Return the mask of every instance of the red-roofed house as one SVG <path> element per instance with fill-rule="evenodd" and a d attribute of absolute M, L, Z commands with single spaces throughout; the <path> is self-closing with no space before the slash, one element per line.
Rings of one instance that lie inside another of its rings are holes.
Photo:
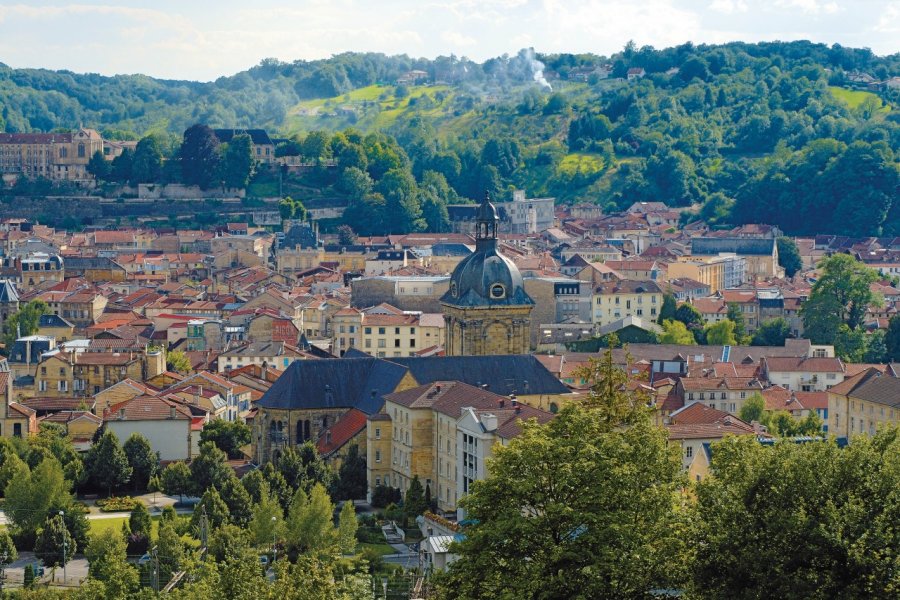
<path fill-rule="evenodd" d="M 321 433 L 316 443 L 318 452 L 334 469 L 338 469 L 350 446 L 356 444 L 362 457 L 366 455 L 366 433 L 367 414 L 353 407 L 335 422 Z"/>
<path fill-rule="evenodd" d="M 112 406 L 105 412 L 104 419 L 105 427 L 116 434 L 122 444 L 134 433 L 140 433 L 147 438 L 153 450 L 159 453 L 161 461 L 188 460 L 196 455 L 197 441 L 200 435 L 192 430 L 192 422 L 193 416 L 188 408 L 177 402 L 154 396 L 142 395 Z"/>

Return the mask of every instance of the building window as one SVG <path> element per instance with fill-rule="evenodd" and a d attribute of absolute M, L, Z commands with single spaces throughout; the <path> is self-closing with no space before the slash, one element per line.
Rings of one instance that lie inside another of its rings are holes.
<path fill-rule="evenodd" d="M 379 327 L 378 329 L 378 333 L 381 335 L 385 335 L 386 333 L 386 328 L 382 327 Z"/>
<path fill-rule="evenodd" d="M 85 147 L 83 143 L 79 143 L 77 150 L 78 156 L 80 158 L 84 158 L 86 154 L 86 152 Z"/>
<path fill-rule="evenodd" d="M 685 450 L 685 454 L 687 458 L 691 458 L 693 455 L 693 447 L 691 446 L 687 446 Z"/>
<path fill-rule="evenodd" d="M 380 463 L 381 461 L 381 452 L 380 450 L 376 450 L 375 453 L 375 461 L 376 463 Z"/>
<path fill-rule="evenodd" d="M 380 428 L 375 428 L 375 438 L 376 440 L 380 440 L 381 438 L 381 432 Z"/>

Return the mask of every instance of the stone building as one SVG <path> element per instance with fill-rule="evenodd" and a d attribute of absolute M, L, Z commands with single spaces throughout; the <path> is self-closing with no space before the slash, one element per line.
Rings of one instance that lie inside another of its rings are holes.
<path fill-rule="evenodd" d="M 469 355 L 524 354 L 530 350 L 530 326 L 534 300 L 526 293 L 523 278 L 514 263 L 498 251 L 498 235 L 499 215 L 488 195 L 479 208 L 476 226 L 476 251 L 458 264 L 451 277 L 449 290 L 441 299 L 446 325 L 446 353 L 452 356 Z"/>

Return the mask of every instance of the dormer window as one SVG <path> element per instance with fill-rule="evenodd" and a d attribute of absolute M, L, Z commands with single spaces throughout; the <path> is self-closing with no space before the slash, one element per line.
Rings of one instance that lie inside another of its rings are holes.
<path fill-rule="evenodd" d="M 490 289 L 490 294 L 491 298 L 496 299 L 501 299 L 505 297 L 506 293 L 505 287 L 501 284 L 497 283 L 492 285 Z"/>
<path fill-rule="evenodd" d="M 456 282 L 452 282 L 450 285 L 450 292 L 453 297 L 457 297 L 458 295 L 458 287 Z"/>

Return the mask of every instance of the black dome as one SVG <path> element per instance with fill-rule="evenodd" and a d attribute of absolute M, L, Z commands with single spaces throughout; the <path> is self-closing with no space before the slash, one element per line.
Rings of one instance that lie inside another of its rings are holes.
<path fill-rule="evenodd" d="M 498 252 L 496 247 L 481 248 L 459 263 L 451 276 L 450 290 L 442 297 L 442 302 L 456 306 L 477 307 L 522 305 L 533 305 L 533 301 L 524 290 L 523 279 L 518 269 L 512 261 Z"/>

